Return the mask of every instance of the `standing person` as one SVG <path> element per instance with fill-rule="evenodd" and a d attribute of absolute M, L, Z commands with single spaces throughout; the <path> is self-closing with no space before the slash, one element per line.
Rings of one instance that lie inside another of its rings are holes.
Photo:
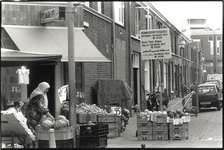
<path fill-rule="evenodd" d="M 195 83 L 193 83 L 193 85 L 192 83 L 190 87 L 191 91 L 191 92 L 195 90 L 194 87 L 195 89 Z"/>
<path fill-rule="evenodd" d="M 31 130 L 34 134 L 35 128 L 36 126 L 40 124 L 41 121 L 45 115 L 48 117 L 50 117 L 54 122 L 54 117 L 50 114 L 48 109 L 45 107 L 44 106 L 45 102 L 44 101 L 44 97 L 40 91 L 35 91 L 31 94 L 33 94 L 33 96 L 30 100 L 27 106 L 25 116 L 27 119 L 27 125 Z"/>
<path fill-rule="evenodd" d="M 48 100 L 47 93 L 50 87 L 50 85 L 46 82 L 43 82 L 39 83 L 38 87 L 31 93 L 30 98 L 31 100 L 33 98 L 35 94 L 33 94 L 37 91 L 38 91 L 42 94 L 44 98 L 44 102 L 43 106 L 46 108 L 48 108 Z"/>

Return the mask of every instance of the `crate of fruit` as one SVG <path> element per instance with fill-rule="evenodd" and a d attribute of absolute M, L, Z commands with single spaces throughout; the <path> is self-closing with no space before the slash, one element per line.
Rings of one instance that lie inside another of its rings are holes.
<path fill-rule="evenodd" d="M 93 113 L 87 114 L 81 113 L 77 113 L 77 123 L 87 123 L 89 121 L 96 123 L 97 121 L 97 114 Z"/>
<path fill-rule="evenodd" d="M 157 123 L 155 124 L 160 123 L 158 124 L 164 123 L 162 124 L 167 124 L 167 116 L 165 115 L 153 115 L 151 118 L 153 117 L 154 118 L 153 123 Z"/>
<path fill-rule="evenodd" d="M 188 139 L 188 130 L 184 129 L 186 130 L 182 130 L 177 129 L 173 130 L 170 130 L 169 133 L 170 140 L 177 140 Z"/>
<path fill-rule="evenodd" d="M 150 122 L 150 115 L 146 116 L 137 115 L 137 123 L 146 123 Z"/>
<path fill-rule="evenodd" d="M 92 136 L 107 135 L 108 133 L 108 124 L 98 124 L 94 125 L 81 125 L 80 128 L 80 136 Z"/>

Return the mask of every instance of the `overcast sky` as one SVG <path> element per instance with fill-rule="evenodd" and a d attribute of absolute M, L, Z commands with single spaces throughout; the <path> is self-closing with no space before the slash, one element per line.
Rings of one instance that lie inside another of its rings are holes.
<path fill-rule="evenodd" d="M 222 27 L 223 20 L 223 2 L 221 1 L 173 1 L 150 1 L 151 4 L 165 17 L 173 24 L 174 24 L 179 30 L 181 26 L 181 22 L 183 19 L 192 18 L 202 18 L 209 19 L 209 24 L 212 24 L 214 28 L 218 27 Z"/>

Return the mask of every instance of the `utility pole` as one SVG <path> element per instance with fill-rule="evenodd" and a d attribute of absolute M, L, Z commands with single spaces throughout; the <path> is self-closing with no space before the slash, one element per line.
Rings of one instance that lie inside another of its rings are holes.
<path fill-rule="evenodd" d="M 67 29 L 68 37 L 68 67 L 69 85 L 69 114 L 70 118 L 69 119 L 71 128 L 72 126 L 73 128 L 73 147 L 76 148 L 76 96 L 75 77 L 75 63 L 74 44 L 74 16 L 76 7 L 74 10 L 73 3 L 71 2 L 67 2 L 67 7 L 66 12 L 67 16 L 67 23 L 68 31 Z"/>

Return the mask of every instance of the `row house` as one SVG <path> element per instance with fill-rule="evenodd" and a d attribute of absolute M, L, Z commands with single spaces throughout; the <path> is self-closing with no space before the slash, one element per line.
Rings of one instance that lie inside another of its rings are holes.
<path fill-rule="evenodd" d="M 191 31 L 191 37 L 196 44 L 197 42 L 198 47 L 203 51 L 204 63 L 203 69 L 204 73 L 203 81 L 205 81 L 207 79 L 207 75 L 210 74 L 222 74 L 223 72 L 223 55 L 222 36 L 222 30 L 213 30 L 209 29 L 211 30 L 195 31 Z"/>
<path fill-rule="evenodd" d="M 198 60 L 201 56 L 199 50 L 192 44 L 192 40 L 186 37 L 174 26 L 155 8 L 148 2 L 122 2 L 90 1 L 77 6 L 75 13 L 74 30 L 75 67 L 77 96 L 77 103 L 85 102 L 91 104 L 96 102 L 94 95 L 93 88 L 98 79 L 104 78 L 115 79 L 124 79 L 133 91 L 133 102 L 125 106 L 130 107 L 137 104 L 142 110 L 146 108 L 145 93 L 154 89 L 160 81 L 164 87 L 160 91 L 163 95 L 172 99 L 181 95 L 180 86 L 182 82 L 188 85 L 193 82 L 197 82 L 200 75 L 200 64 Z M 44 81 L 48 82 L 51 86 L 49 93 L 49 100 L 50 112 L 54 115 L 60 114 L 61 105 L 58 95 L 58 89 L 62 86 L 68 84 L 68 72 L 67 33 L 67 13 L 66 15 L 67 6 L 66 2 L 2 2 L 1 39 L 1 46 L 5 49 L 11 49 L 18 52 L 25 53 L 29 52 L 38 53 L 57 54 L 62 56 L 60 63 L 53 63 L 49 61 L 44 65 L 40 65 L 36 62 L 26 62 L 25 66 L 30 70 L 30 83 L 27 85 L 19 85 L 16 73 L 18 66 L 9 66 L 3 62 L 1 68 L 1 86 L 9 101 L 17 99 L 21 99 L 29 97 L 30 93 L 35 89 L 39 82 Z M 171 47 L 172 59 L 142 60 L 141 56 L 140 39 L 140 30 L 157 29 L 169 29 L 171 37 Z M 12 92 L 12 86 L 20 87 L 22 92 Z M 184 40 L 185 44 L 183 48 L 178 48 Z"/>

